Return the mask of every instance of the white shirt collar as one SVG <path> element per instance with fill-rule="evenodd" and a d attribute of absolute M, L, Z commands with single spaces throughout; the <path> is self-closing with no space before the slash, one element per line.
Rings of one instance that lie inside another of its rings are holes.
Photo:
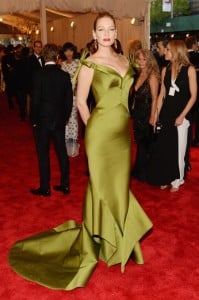
<path fill-rule="evenodd" d="M 55 65 L 56 63 L 52 61 L 48 61 L 50 62 L 46 62 L 45 65 Z"/>

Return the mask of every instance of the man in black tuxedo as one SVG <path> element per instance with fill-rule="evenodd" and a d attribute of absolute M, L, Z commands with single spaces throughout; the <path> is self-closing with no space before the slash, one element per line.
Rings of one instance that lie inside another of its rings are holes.
<path fill-rule="evenodd" d="M 163 38 L 162 39 L 160 38 L 157 42 L 157 51 L 154 55 L 157 61 L 160 71 L 161 72 L 163 68 L 167 66 L 168 65 L 168 61 L 165 60 L 165 53 L 166 47 L 168 43 L 168 40 Z"/>
<path fill-rule="evenodd" d="M 42 55 L 42 42 L 40 40 L 36 40 L 35 42 L 34 40 L 33 47 L 33 53 L 29 56 L 30 62 L 31 63 L 32 63 L 33 70 L 39 69 L 45 65 L 44 59 Z"/>
<path fill-rule="evenodd" d="M 33 82 L 33 78 L 37 72 L 41 70 L 44 66 L 45 64 L 44 59 L 42 55 L 42 42 L 39 40 L 35 40 L 33 44 L 33 52 L 28 58 L 28 88 L 27 107 L 27 115 L 29 115 L 30 111 L 30 101 L 32 89 Z"/>
<path fill-rule="evenodd" d="M 56 64 L 59 48 L 54 44 L 46 44 L 43 49 L 43 55 L 45 62 L 45 67 L 34 76 L 30 109 L 30 119 L 34 129 L 36 143 L 38 155 L 40 179 L 40 186 L 36 189 L 31 189 L 32 194 L 37 195 L 50 196 L 50 166 L 49 151 L 51 138 L 53 139 L 58 157 L 60 165 L 61 174 L 60 185 L 54 187 L 55 191 L 60 191 L 65 194 L 69 194 L 69 163 L 65 143 L 65 124 L 67 123 L 71 113 L 73 100 L 72 86 L 69 74 L 61 70 Z"/>
<path fill-rule="evenodd" d="M 31 95 L 32 85 L 33 78 L 35 74 L 35 73 L 41 70 L 41 68 L 43 68 L 45 64 L 44 59 L 42 55 L 42 42 L 38 40 L 35 40 L 33 46 L 33 54 L 29 56 L 28 60 L 29 74 L 29 91 Z"/>

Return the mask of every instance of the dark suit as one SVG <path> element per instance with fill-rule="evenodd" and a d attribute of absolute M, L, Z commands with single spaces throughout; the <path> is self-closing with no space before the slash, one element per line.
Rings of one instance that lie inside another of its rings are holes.
<path fill-rule="evenodd" d="M 45 63 L 43 57 L 41 57 L 41 64 L 40 62 L 35 54 L 33 54 L 29 56 L 28 61 L 28 73 L 29 73 L 28 75 L 29 79 L 28 77 L 29 83 L 29 93 L 31 93 L 33 82 L 33 78 L 38 71 L 39 71 L 44 67 Z"/>
<path fill-rule="evenodd" d="M 65 143 L 65 126 L 70 116 L 72 108 L 73 96 L 72 87 L 69 74 L 59 69 L 58 65 L 52 64 L 44 66 L 46 67 L 36 74 L 33 81 L 33 85 L 30 109 L 30 118 L 33 125 L 36 125 L 35 130 L 35 136 L 38 155 L 40 175 L 40 186 L 41 190 L 45 191 L 50 189 L 49 183 L 50 181 L 50 167 L 49 150 L 51 137 L 53 138 L 60 165 L 61 175 L 60 186 L 69 186 L 69 163 Z"/>
<path fill-rule="evenodd" d="M 16 100 L 19 107 L 20 116 L 21 120 L 25 120 L 26 114 L 26 104 L 28 89 L 28 59 L 25 57 L 22 56 L 18 58 L 15 58 L 14 65 L 14 76 Z"/>
<path fill-rule="evenodd" d="M 158 64 L 160 72 L 161 72 L 163 68 L 167 66 L 169 61 L 165 60 L 165 57 L 164 56 L 160 56 L 156 51 L 154 54 L 154 56 Z"/>

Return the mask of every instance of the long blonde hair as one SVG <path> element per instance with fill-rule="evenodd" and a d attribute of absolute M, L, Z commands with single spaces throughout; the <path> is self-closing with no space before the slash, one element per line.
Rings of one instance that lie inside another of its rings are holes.
<path fill-rule="evenodd" d="M 176 67 L 177 74 L 179 72 L 181 67 L 183 66 L 187 66 L 191 65 L 188 55 L 188 53 L 186 45 L 184 41 L 182 40 L 171 40 L 170 42 L 169 40 L 167 47 L 169 45 L 172 56 L 172 62 Z"/>
<path fill-rule="evenodd" d="M 135 61 L 136 63 L 139 58 L 139 57 L 141 53 L 146 60 L 146 65 L 147 71 L 146 73 L 147 77 L 151 77 L 149 76 L 153 74 L 154 75 L 160 80 L 160 74 L 159 67 L 155 58 L 153 54 L 150 50 L 146 49 L 140 49 L 135 52 Z"/>

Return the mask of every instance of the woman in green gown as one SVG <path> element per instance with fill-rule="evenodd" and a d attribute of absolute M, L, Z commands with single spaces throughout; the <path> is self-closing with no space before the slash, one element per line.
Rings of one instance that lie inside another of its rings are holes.
<path fill-rule="evenodd" d="M 133 69 L 128 60 L 122 55 L 117 54 L 112 47 L 117 36 L 114 18 L 109 13 L 98 14 L 94 24 L 93 36 L 98 49 L 96 53 L 81 61 L 81 68 L 78 75 L 77 104 L 82 119 L 86 126 L 85 141 L 90 176 L 85 195 L 82 225 L 78 224 L 74 221 L 69 221 L 51 230 L 36 235 L 25 240 L 19 241 L 12 248 L 9 255 L 9 263 L 16 272 L 28 279 L 51 288 L 68 290 L 85 286 L 99 259 L 103 260 L 109 266 L 120 263 L 122 273 L 130 257 L 133 257 L 136 263 L 142 264 L 143 260 L 139 241 L 152 226 L 151 222 L 136 200 L 129 189 L 131 158 L 131 145 L 130 122 L 128 107 L 128 100 L 129 90 L 133 82 Z M 96 103 L 95 109 L 90 113 L 86 102 L 90 87 L 92 88 Z"/>

